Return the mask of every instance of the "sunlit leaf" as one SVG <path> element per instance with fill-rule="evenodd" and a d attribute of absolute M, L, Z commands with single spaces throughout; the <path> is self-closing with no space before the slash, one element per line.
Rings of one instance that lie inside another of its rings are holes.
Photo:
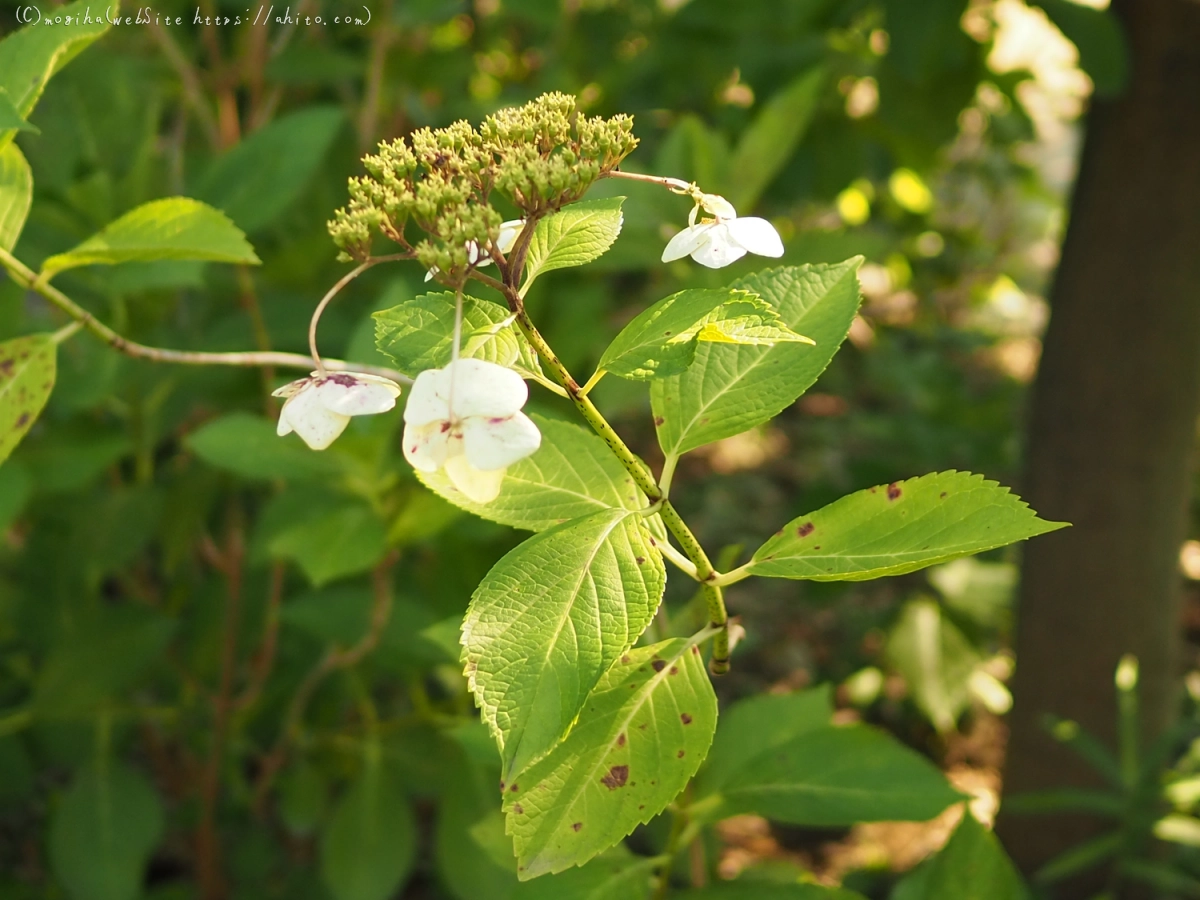
<path fill-rule="evenodd" d="M 838 264 L 767 269 L 735 282 L 729 287 L 751 291 L 773 306 L 785 326 L 815 342 L 815 346 L 784 342 L 771 346 L 744 346 L 710 343 L 698 344 L 694 362 L 683 374 L 656 380 L 651 384 L 651 398 L 660 445 L 667 455 L 678 455 L 711 442 L 734 435 L 770 420 L 804 393 L 821 374 L 845 338 L 858 307 L 860 297 L 856 275 L 861 257 Z"/>
<path fill-rule="evenodd" d="M 0 150 L 0 248 L 11 251 L 15 245 L 23 229 L 32 201 L 33 178 L 29 165 L 17 144 L 9 143 Z"/>
<path fill-rule="evenodd" d="M 546 753 L 562 738 L 600 678 L 635 642 L 655 614 L 665 586 L 663 559 L 637 513 L 611 508 L 534 535 L 500 560 L 475 591 L 462 630 L 467 675 L 483 717 L 499 741 L 505 779 Z"/>
<path fill-rule="evenodd" d="M 570 205 L 538 222 L 531 240 L 525 263 L 526 288 L 538 276 L 552 270 L 583 265 L 596 259 L 611 247 L 620 233 L 623 221 L 621 207 L 624 197 L 580 201 Z"/>
<path fill-rule="evenodd" d="M 37 334 L 13 339 L 0 344 L 0 462 L 6 459 L 32 426 L 48 400 L 55 381 L 57 345 L 49 334 Z"/>
<path fill-rule="evenodd" d="M 716 724 L 717 703 L 698 648 L 682 638 L 632 650 L 605 675 L 589 698 L 573 730 L 548 756 L 521 773 L 503 792 L 508 831 L 513 837 L 522 881 L 581 864 L 617 843 L 637 826 L 659 814 L 687 784 L 708 751 Z"/>
<path fill-rule="evenodd" d="M 1014 866 L 991 831 L 979 823 L 968 809 L 946 846 L 928 864 L 929 870 L 925 877 L 925 897 L 954 897 L 958 900 L 1025 900 L 1029 894 Z"/>
<path fill-rule="evenodd" d="M 43 264 L 42 273 L 49 275 L 71 268 L 90 265 L 108 265 L 134 261 L 175 260 L 197 260 L 258 265 L 259 260 L 243 234 L 223 213 L 196 200 L 183 197 L 172 197 L 149 202 L 132 210 L 106 226 L 103 230 L 68 252 L 49 257 Z"/>
<path fill-rule="evenodd" d="M 910 572 L 937 563 L 999 547 L 1064 527 L 1064 523 L 1046 522 L 1008 489 L 977 475 L 952 471 L 932 474 L 856 492 L 810 514 L 792 520 L 755 553 L 748 570 L 756 575 L 823 581 L 857 581 Z"/>

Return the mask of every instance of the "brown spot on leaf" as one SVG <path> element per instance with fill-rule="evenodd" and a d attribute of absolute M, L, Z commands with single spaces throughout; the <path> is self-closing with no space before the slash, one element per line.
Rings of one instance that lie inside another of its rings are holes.
<path fill-rule="evenodd" d="M 636 562 L 639 566 L 645 563 L 645 558 L 640 556 L 636 557 Z"/>
<path fill-rule="evenodd" d="M 678 673 L 678 669 L 676 666 L 672 666 L 669 671 L 669 675 L 675 675 Z"/>
<path fill-rule="evenodd" d="M 821 545 L 814 545 L 813 549 L 816 550 L 817 550 L 821 549 Z"/>
<path fill-rule="evenodd" d="M 638 726 L 640 730 L 644 730 L 647 726 L 648 723 L 643 723 Z"/>
<path fill-rule="evenodd" d="M 681 721 L 684 725 L 690 724 L 693 720 L 689 714 L 685 713 L 681 713 L 680 717 Z"/>
<path fill-rule="evenodd" d="M 22 428 L 28 423 L 30 418 L 29 413 L 26 412 L 21 414 L 16 423 L 16 428 Z"/>
<path fill-rule="evenodd" d="M 504 791 L 506 787 L 506 783 L 502 780 L 501 779 L 499 786 L 501 792 L 503 792 Z"/>
<path fill-rule="evenodd" d="M 945 499 L 948 495 L 947 492 L 941 492 L 940 497 L 941 499 Z"/>
<path fill-rule="evenodd" d="M 583 822 L 574 822 L 571 827 L 575 832 L 579 832 L 582 827 Z"/>
<path fill-rule="evenodd" d="M 608 773 L 601 779 L 601 783 L 611 790 L 625 786 L 628 779 L 629 771 L 629 765 L 615 765 L 610 768 Z"/>
<path fill-rule="evenodd" d="M 510 792 L 518 792 L 519 790 L 519 785 L 515 783 L 509 788 Z"/>
<path fill-rule="evenodd" d="M 631 660 L 630 655 L 626 654 L 621 657 L 621 664 L 628 664 Z"/>
<path fill-rule="evenodd" d="M 878 492 L 876 487 L 870 487 L 869 492 L 873 494 Z"/>
<path fill-rule="evenodd" d="M 892 483 L 888 485 L 887 494 L 889 500 L 893 501 L 900 497 L 902 493 L 902 490 L 897 483 Z"/>
<path fill-rule="evenodd" d="M 812 522 L 806 522 L 797 528 L 797 533 L 798 537 L 803 538 L 812 533 L 816 529 Z"/>
<path fill-rule="evenodd" d="M 677 758 L 683 758 L 685 754 L 685 750 L 681 749 L 677 752 Z"/>
<path fill-rule="evenodd" d="M 656 427 L 661 427 L 664 423 L 666 419 L 662 416 L 656 416 L 654 419 L 654 423 Z"/>
<path fill-rule="evenodd" d="M 665 660 L 657 659 L 652 661 L 651 665 L 655 672 L 661 672 L 666 665 Z"/>
<path fill-rule="evenodd" d="M 627 739 L 626 734 L 623 732 L 618 735 L 617 744 L 619 746 L 625 746 Z"/>
<path fill-rule="evenodd" d="M 700 652 L 698 646 L 694 645 L 693 645 L 691 649 L 693 654 L 698 655 L 699 655 Z"/>
<path fill-rule="evenodd" d="M 524 812 L 522 805 L 518 803 L 519 804 L 514 804 L 513 809 L 516 814 L 523 814 Z"/>

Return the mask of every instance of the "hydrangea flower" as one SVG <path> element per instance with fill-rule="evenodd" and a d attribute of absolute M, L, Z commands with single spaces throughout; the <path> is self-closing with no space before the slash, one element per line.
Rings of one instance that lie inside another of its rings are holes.
<path fill-rule="evenodd" d="M 432 473 L 442 468 L 457 489 L 476 503 L 488 503 L 498 496 L 505 468 L 539 449 L 541 436 L 535 424 L 521 410 L 528 397 L 528 388 L 518 373 L 494 363 L 476 359 L 459 359 L 444 368 L 420 372 L 412 387 L 404 413 L 403 453 L 408 461 L 419 471 Z"/>
<path fill-rule="evenodd" d="M 292 382 L 274 391 L 273 396 L 286 398 L 278 421 L 277 434 L 283 437 L 294 430 L 312 450 L 324 450 L 344 431 L 352 416 L 382 413 L 392 409 L 402 390 L 397 383 L 386 378 L 367 374 L 346 372 L 324 373 L 314 371 L 310 376 Z"/>
<path fill-rule="evenodd" d="M 711 268 L 721 268 L 739 259 L 748 252 L 769 257 L 781 257 L 785 251 L 777 231 L 767 220 L 757 217 L 738 217 L 735 209 L 725 198 L 712 194 L 701 194 L 689 217 L 689 227 L 676 234 L 667 245 L 662 255 L 662 262 L 669 262 L 689 255 L 697 262 Z M 713 216 L 696 223 L 697 213 L 701 207 Z"/>
<path fill-rule="evenodd" d="M 508 254 L 513 247 L 525 224 L 524 219 L 506 221 L 501 224 L 495 246 L 501 254 Z M 469 264 L 481 267 L 491 264 L 492 260 L 490 254 L 481 254 L 478 244 L 474 240 L 466 243 Z M 440 270 L 436 266 L 428 270 L 424 280 L 428 282 L 436 276 Z"/>

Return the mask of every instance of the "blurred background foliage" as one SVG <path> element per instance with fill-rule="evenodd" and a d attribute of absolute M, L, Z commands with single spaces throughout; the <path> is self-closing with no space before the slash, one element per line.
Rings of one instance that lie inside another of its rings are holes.
<path fill-rule="evenodd" d="M 148 23 L 117 27 L 52 80 L 20 144 L 34 171 L 35 202 L 15 255 L 34 267 L 143 201 L 183 193 L 222 208 L 253 240 L 262 268 L 158 262 L 65 272 L 56 283 L 123 334 L 151 345 L 192 349 L 303 349 L 312 305 L 344 271 L 323 226 L 375 141 L 523 102 L 548 89 L 575 93 L 588 113 L 633 113 L 641 143 L 626 168 L 689 179 L 776 224 L 788 249 L 783 263 L 832 262 L 862 252 L 865 305 L 847 344 L 814 390 L 772 424 L 685 457 L 675 484 L 680 509 L 729 564 L 782 521 L 863 487 L 949 467 L 977 471 L 1018 488 L 1023 403 L 1038 363 L 1047 277 L 1056 261 L 1077 148 L 1077 120 L 1090 93 L 1119 90 L 1127 74 L 1120 33 L 1096 4 L 1010 0 L 782 0 L 757 3 L 699 0 L 372 0 L 369 24 L 330 24 L 333 15 L 367 16 L 347 1 L 299 2 L 290 18 L 321 15 L 327 24 L 249 24 L 258 8 L 213 0 L 155 4 Z M 61 347 L 59 381 L 44 416 L 0 473 L 0 891 L 5 898 L 520 898 L 494 795 L 494 751 L 476 723 L 458 664 L 457 626 L 475 583 L 519 535 L 461 514 L 420 488 L 396 449 L 398 416 L 355 420 L 344 438 L 320 456 L 272 432 L 283 373 L 167 367 L 121 357 L 84 335 Z M 757 580 L 729 591 L 746 633 L 721 698 L 834 682 L 841 716 L 882 723 L 944 766 L 986 819 L 998 797 L 1015 557 L 1007 552 L 877 583 L 825 585 Z M 720 274 L 657 258 L 688 212 L 688 201 L 647 185 L 606 181 L 596 193 L 627 194 L 625 233 L 597 266 L 540 278 L 527 302 L 551 343 L 574 372 L 586 371 L 621 325 L 649 303 L 679 288 L 722 284 L 759 264 L 749 259 Z M 700 872 L 786 881 L 806 870 L 884 898 L 896 877 L 943 843 L 953 823 L 818 833 L 742 816 L 708 837 Z M 351 285 L 321 321 L 324 352 L 376 363 L 369 313 L 420 293 L 422 273 L 414 266 L 376 268 Z M 608 378 L 595 398 L 652 466 L 660 463 L 644 391 Z M 7 337 L 64 325 L 46 305 L 8 281 L 0 285 L 0 329 Z M 536 390 L 530 405 L 549 415 L 567 414 L 552 396 Z M 649 853 L 666 838 L 652 823 L 632 844 Z M 679 581 L 667 591 L 672 614 L 688 614 Z M 193 16 L 242 18 L 242 24 L 195 25 Z"/>

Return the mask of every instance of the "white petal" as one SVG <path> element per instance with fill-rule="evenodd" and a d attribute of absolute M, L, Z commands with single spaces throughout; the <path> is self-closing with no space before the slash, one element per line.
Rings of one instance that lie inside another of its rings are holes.
<path fill-rule="evenodd" d="M 711 224 L 701 224 L 699 225 L 692 225 L 676 234 L 669 242 L 665 248 L 661 258 L 662 262 L 670 262 L 691 255 L 709 239 L 709 232 L 715 226 Z"/>
<path fill-rule="evenodd" d="M 475 503 L 488 503 L 496 499 L 499 494 L 504 475 L 504 470 L 480 471 L 472 466 L 464 455 L 458 455 L 447 459 L 445 466 L 446 474 L 457 489 Z"/>
<path fill-rule="evenodd" d="M 289 419 L 281 413 L 277 422 L 277 436 L 284 436 L 291 433 L 293 429 L 288 420 Z"/>
<path fill-rule="evenodd" d="M 747 251 L 739 244 L 733 241 L 728 231 L 728 223 L 719 223 L 711 226 L 708 241 L 691 253 L 692 259 L 709 268 L 720 268 L 730 264 L 745 255 Z"/>
<path fill-rule="evenodd" d="M 305 377 L 286 384 L 272 392 L 272 396 L 277 397 L 289 398 L 308 386 L 314 380 L 310 377 Z"/>
<path fill-rule="evenodd" d="M 476 359 L 460 359 L 444 368 L 445 379 L 440 387 L 444 387 L 452 419 L 464 419 L 476 416 L 492 418 L 507 418 L 521 409 L 528 397 L 528 387 L 516 372 L 498 364 Z"/>
<path fill-rule="evenodd" d="M 511 417 L 498 419 L 492 418 L 475 417 L 464 420 L 462 424 L 462 434 L 465 454 L 472 467 L 484 471 L 502 469 L 534 453 L 540 445 L 541 435 L 535 424 L 524 413 L 518 412 Z"/>
<path fill-rule="evenodd" d="M 449 427 L 443 423 L 433 423 L 425 425 L 416 425 L 406 424 L 402 438 L 402 451 L 407 461 L 416 469 L 427 472 L 435 472 L 445 463 L 448 453 Z"/>
<path fill-rule="evenodd" d="M 524 227 L 525 223 L 523 219 L 505 221 L 501 224 L 498 237 L 495 244 L 496 248 L 500 253 L 505 254 L 509 253 Z"/>
<path fill-rule="evenodd" d="M 711 194 L 702 194 L 700 202 L 705 210 L 720 219 L 733 219 L 737 217 L 736 210 L 732 204 L 723 197 L 719 195 Z"/>
<path fill-rule="evenodd" d="M 332 411 L 326 408 L 315 390 L 310 388 L 301 391 L 288 399 L 281 411 L 281 420 L 286 419 L 290 429 L 295 431 L 311 449 L 322 450 L 328 447 L 345 429 L 349 421 L 349 417 Z M 277 433 L 284 433 L 282 423 L 277 429 Z"/>
<path fill-rule="evenodd" d="M 445 369 L 429 369 L 418 374 L 410 390 L 403 417 L 406 423 L 414 425 L 424 425 L 437 421 L 448 421 L 450 417 L 447 397 L 449 378 Z"/>
<path fill-rule="evenodd" d="M 784 253 L 784 248 L 778 232 L 770 222 L 758 217 L 746 217 L 734 219 L 724 223 L 731 237 L 738 245 L 755 254 L 770 257 L 781 257 Z"/>
<path fill-rule="evenodd" d="M 400 388 L 395 382 L 374 376 L 337 372 L 318 380 L 314 388 L 325 408 L 342 415 L 350 416 L 374 414 L 390 411 L 395 405 L 395 399 L 400 395 Z"/>

